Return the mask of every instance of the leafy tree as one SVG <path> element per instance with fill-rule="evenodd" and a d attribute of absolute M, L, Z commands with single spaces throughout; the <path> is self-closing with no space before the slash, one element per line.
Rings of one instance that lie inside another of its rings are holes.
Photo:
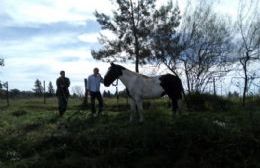
<path fill-rule="evenodd" d="M 42 96 L 43 94 L 43 87 L 41 81 L 38 79 L 37 78 L 34 85 L 34 89 L 33 90 L 36 96 Z"/>
<path fill-rule="evenodd" d="M 178 60 L 181 52 L 183 50 L 181 45 L 179 45 L 179 35 L 178 35 L 176 30 L 180 23 L 180 18 L 181 20 L 179 8 L 177 7 L 174 8 L 172 2 L 169 2 L 167 6 L 162 6 L 159 10 L 155 12 L 154 18 L 154 27 L 152 39 L 152 45 L 151 50 L 153 54 L 152 60 L 156 60 L 159 64 L 163 64 L 167 66 L 169 70 L 176 74 L 178 74 L 177 69 Z"/>
<path fill-rule="evenodd" d="M 11 89 L 9 93 L 10 95 L 10 97 L 16 97 L 20 95 L 21 93 L 22 92 L 18 89 Z"/>
<path fill-rule="evenodd" d="M 158 12 L 155 7 L 156 0 L 116 0 L 117 9 L 113 11 L 113 16 L 111 17 L 103 13 L 95 12 L 95 15 L 99 24 L 100 24 L 102 29 L 111 31 L 116 37 L 111 38 L 101 35 L 99 41 L 104 47 L 97 51 L 92 50 L 92 54 L 95 59 L 99 59 L 105 61 L 120 61 L 135 60 L 135 71 L 139 73 L 139 64 L 143 64 L 147 63 L 147 58 L 152 54 L 150 49 L 151 47 L 151 39 L 156 21 L 157 24 L 161 21 L 157 19 L 164 19 L 161 17 L 155 18 L 158 14 L 162 14 L 162 11 Z"/>
<path fill-rule="evenodd" d="M 48 91 L 47 95 L 50 96 L 54 96 L 55 92 L 52 82 L 50 81 L 48 85 Z"/>
<path fill-rule="evenodd" d="M 242 68 L 244 84 L 243 89 L 243 96 L 242 101 L 245 106 L 246 96 L 250 87 L 250 83 L 256 78 L 256 73 L 257 69 L 255 67 L 257 66 L 252 66 L 254 63 L 260 60 L 260 15 L 259 10 L 260 12 L 259 6 L 260 2 L 257 0 L 249 0 L 251 1 L 240 0 L 240 5 L 239 5 L 237 25 L 239 36 L 240 34 L 238 41 L 237 40 L 238 52 L 238 60 Z"/>

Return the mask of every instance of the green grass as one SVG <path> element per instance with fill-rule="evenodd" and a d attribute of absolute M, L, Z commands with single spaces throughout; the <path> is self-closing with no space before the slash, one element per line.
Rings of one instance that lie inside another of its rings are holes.
<path fill-rule="evenodd" d="M 239 106 L 235 106 L 231 110 L 224 112 L 194 112 L 190 113 L 186 112 L 182 115 L 172 117 L 170 110 L 167 106 L 168 102 L 164 99 L 154 100 L 150 103 L 145 103 L 146 109 L 144 113 L 145 117 L 145 121 L 142 125 L 137 122 L 129 123 L 129 108 L 126 104 L 126 99 L 120 99 L 118 106 L 117 105 L 116 99 L 105 99 L 105 108 L 104 115 L 97 118 L 92 118 L 88 109 L 81 109 L 79 105 L 81 104 L 82 100 L 76 99 L 70 99 L 68 109 L 63 117 L 58 117 L 57 112 L 57 99 L 48 99 L 47 104 L 43 105 L 43 99 L 19 99 L 12 101 L 10 107 L 5 107 L 4 102 L 0 102 L 0 168 L 42 168 L 46 167 L 51 168 L 68 167 L 72 168 L 89 167 L 170 167 L 182 168 L 197 167 L 203 168 L 213 167 L 244 167 L 260 167 L 260 114 L 259 107 L 242 108 Z"/>

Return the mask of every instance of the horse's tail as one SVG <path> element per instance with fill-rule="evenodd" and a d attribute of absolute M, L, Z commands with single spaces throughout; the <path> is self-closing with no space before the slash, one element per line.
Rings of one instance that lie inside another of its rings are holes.
<path fill-rule="evenodd" d="M 178 74 L 174 71 L 172 71 L 175 76 L 179 79 L 180 85 L 181 93 L 183 97 L 184 101 L 187 105 L 187 107 L 189 107 L 187 98 L 183 87 L 182 81 Z"/>

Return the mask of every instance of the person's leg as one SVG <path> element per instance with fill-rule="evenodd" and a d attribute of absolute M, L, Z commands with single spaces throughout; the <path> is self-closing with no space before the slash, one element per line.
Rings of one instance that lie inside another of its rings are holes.
<path fill-rule="evenodd" d="M 67 102 L 65 97 L 63 96 L 58 96 L 58 104 L 59 108 L 58 106 L 59 111 L 59 115 L 62 116 L 66 110 Z"/>
<path fill-rule="evenodd" d="M 99 113 L 102 113 L 103 109 L 103 99 L 100 92 L 97 92 L 97 96 L 96 94 L 97 98 L 97 99 L 99 103 Z"/>
<path fill-rule="evenodd" d="M 95 106 L 95 101 L 96 93 L 94 92 L 90 92 L 91 100 L 91 111 L 93 115 L 96 111 Z"/>
<path fill-rule="evenodd" d="M 59 115 L 61 115 L 62 111 L 62 97 L 58 95 L 57 97 L 58 101 L 58 107 Z"/>
<path fill-rule="evenodd" d="M 64 96 L 63 99 L 63 103 L 64 107 L 63 105 L 64 109 L 63 107 L 65 113 L 66 109 L 67 111 L 68 98 L 68 96 Z"/>

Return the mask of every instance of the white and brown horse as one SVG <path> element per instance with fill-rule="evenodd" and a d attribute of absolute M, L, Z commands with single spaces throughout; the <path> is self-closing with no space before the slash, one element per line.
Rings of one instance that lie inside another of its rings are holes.
<path fill-rule="evenodd" d="M 144 99 L 149 98 L 156 98 L 161 97 L 167 94 L 172 101 L 172 111 L 176 113 L 178 109 L 180 101 L 182 98 L 183 88 L 182 83 L 179 77 L 169 74 L 162 75 L 153 77 L 148 77 L 134 72 L 129 70 L 122 66 L 112 63 L 108 70 L 104 78 L 104 85 L 108 87 L 111 84 L 117 79 L 121 80 L 121 82 L 125 85 L 129 95 L 131 99 L 131 104 L 130 102 L 131 107 L 130 122 L 133 120 L 133 116 L 134 112 L 138 112 L 140 117 L 138 121 L 143 122 L 143 112 L 142 114 L 143 108 L 142 104 Z"/>

